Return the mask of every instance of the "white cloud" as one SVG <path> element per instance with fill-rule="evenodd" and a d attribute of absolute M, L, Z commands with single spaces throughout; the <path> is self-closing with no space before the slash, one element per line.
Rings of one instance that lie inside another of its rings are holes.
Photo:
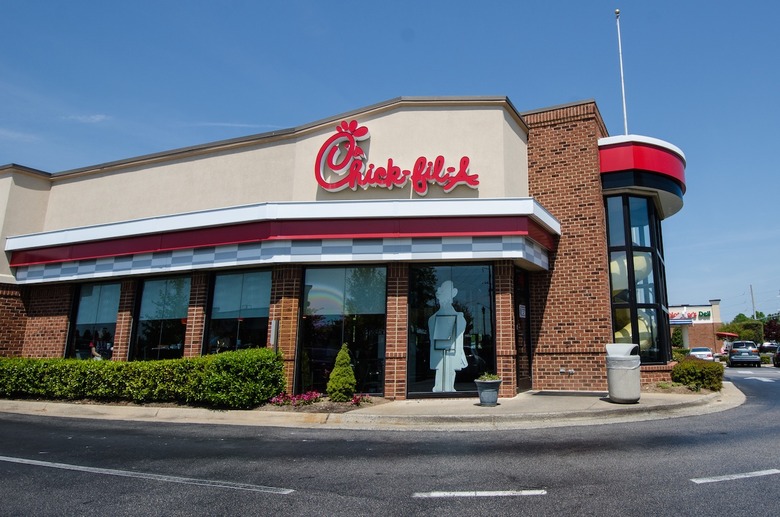
<path fill-rule="evenodd" d="M 103 114 L 94 114 L 92 115 L 75 115 L 66 117 L 67 120 L 71 120 L 82 123 L 88 124 L 92 124 L 99 123 L 110 120 L 111 118 L 110 116 Z"/>
<path fill-rule="evenodd" d="M 0 140 L 6 140 L 20 142 L 33 142 L 39 140 L 38 136 L 34 135 L 35 134 L 26 133 L 0 128 Z"/>
<path fill-rule="evenodd" d="M 261 128 L 270 129 L 280 129 L 281 126 L 270 125 L 266 124 L 254 124 L 240 123 L 218 122 L 197 122 L 188 125 L 195 127 L 219 127 L 238 128 L 263 129 Z"/>

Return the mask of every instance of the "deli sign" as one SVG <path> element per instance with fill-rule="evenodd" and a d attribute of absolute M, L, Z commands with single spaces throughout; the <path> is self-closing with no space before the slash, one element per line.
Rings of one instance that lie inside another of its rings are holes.
<path fill-rule="evenodd" d="M 326 140 L 318 152 L 314 168 L 315 177 L 320 187 L 329 192 L 337 192 L 350 187 L 354 192 L 359 187 L 365 190 L 370 187 L 391 189 L 404 187 L 410 181 L 414 190 L 419 196 L 425 196 L 428 192 L 430 184 L 439 185 L 446 194 L 461 185 L 476 189 L 479 184 L 479 177 L 475 174 L 469 174 L 470 159 L 466 156 L 461 157 L 457 167 L 448 164 L 443 156 L 439 155 L 433 161 L 422 155 L 407 170 L 395 163 L 392 158 L 388 158 L 386 163 L 378 166 L 373 163 L 368 163 L 368 157 L 358 143 L 368 140 L 369 132 L 367 127 L 359 125 L 357 121 L 353 120 L 349 122 L 343 121 L 336 127 L 336 133 Z"/>

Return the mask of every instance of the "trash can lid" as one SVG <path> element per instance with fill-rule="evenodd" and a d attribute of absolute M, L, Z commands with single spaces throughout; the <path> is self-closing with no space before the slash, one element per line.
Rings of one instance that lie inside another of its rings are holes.
<path fill-rule="evenodd" d="M 607 369 L 638 369 L 641 365 L 641 360 L 639 356 L 606 356 L 606 363 Z"/>
<path fill-rule="evenodd" d="M 607 356 L 635 356 L 639 355 L 639 345 L 632 343 L 611 343 L 606 345 Z"/>

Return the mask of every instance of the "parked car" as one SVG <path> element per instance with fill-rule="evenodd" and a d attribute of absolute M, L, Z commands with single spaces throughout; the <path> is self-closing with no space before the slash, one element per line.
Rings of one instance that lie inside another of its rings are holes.
<path fill-rule="evenodd" d="M 778 349 L 778 344 L 776 343 L 770 342 L 766 342 L 759 346 L 759 349 L 760 353 L 770 353 L 774 354 Z"/>
<path fill-rule="evenodd" d="M 755 342 L 751 341 L 733 341 L 731 349 L 744 348 L 754 350 L 757 354 L 759 351 L 758 347 Z"/>
<path fill-rule="evenodd" d="M 733 343 L 733 345 L 729 353 L 727 364 L 730 368 L 736 365 L 746 365 L 760 367 L 761 365 L 761 358 L 759 354 L 758 349 L 754 342 L 750 341 L 738 341 Z"/>
<path fill-rule="evenodd" d="M 713 361 L 714 359 L 713 351 L 707 347 L 695 347 L 690 349 L 689 355 L 701 359 L 709 361 Z"/>

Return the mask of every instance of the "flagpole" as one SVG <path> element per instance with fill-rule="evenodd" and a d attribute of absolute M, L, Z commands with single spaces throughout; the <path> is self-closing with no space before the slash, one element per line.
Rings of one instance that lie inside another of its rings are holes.
<path fill-rule="evenodd" d="M 624 129 L 624 134 L 628 135 L 627 113 L 626 104 L 626 99 L 624 81 L 621 35 L 619 17 L 620 19 L 620 10 L 616 8 L 615 12 L 617 29 L 619 53 L 620 71 L 622 98 Z"/>

